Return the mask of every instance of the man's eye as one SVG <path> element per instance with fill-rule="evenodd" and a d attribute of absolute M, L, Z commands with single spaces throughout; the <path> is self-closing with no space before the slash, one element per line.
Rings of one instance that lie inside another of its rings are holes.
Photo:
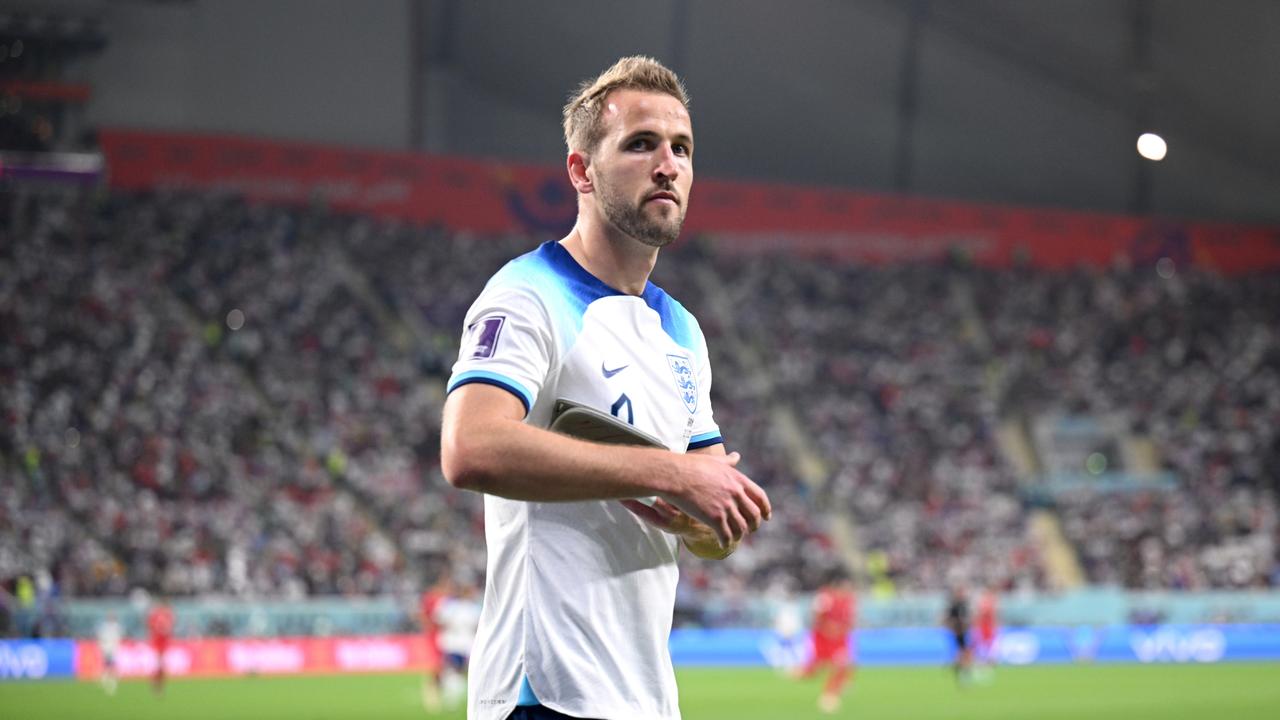
<path fill-rule="evenodd" d="M 650 145 L 649 141 L 645 139 L 635 139 L 628 147 L 629 150 L 645 150 L 649 149 Z"/>
<path fill-rule="evenodd" d="M 673 146 L 673 150 L 677 155 L 686 156 L 690 155 L 690 150 L 687 145 L 681 144 L 677 144 Z"/>

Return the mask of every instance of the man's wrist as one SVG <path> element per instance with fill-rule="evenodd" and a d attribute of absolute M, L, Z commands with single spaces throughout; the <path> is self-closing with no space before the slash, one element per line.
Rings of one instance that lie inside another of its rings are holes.
<path fill-rule="evenodd" d="M 654 494 L 666 499 L 679 496 L 683 486 L 681 478 L 680 455 L 659 450 L 653 451 L 646 450 L 646 454 L 650 455 L 653 459 L 650 463 L 646 463 L 640 466 L 646 468 L 644 480 Z"/>

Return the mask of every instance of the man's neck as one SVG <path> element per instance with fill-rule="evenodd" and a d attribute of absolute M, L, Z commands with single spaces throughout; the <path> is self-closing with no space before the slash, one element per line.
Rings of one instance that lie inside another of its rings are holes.
<path fill-rule="evenodd" d="M 616 238 L 580 218 L 573 230 L 560 243 L 583 268 L 609 286 L 624 293 L 637 296 L 642 294 L 657 260 L 658 248 L 649 246 L 621 233 L 615 233 Z"/>

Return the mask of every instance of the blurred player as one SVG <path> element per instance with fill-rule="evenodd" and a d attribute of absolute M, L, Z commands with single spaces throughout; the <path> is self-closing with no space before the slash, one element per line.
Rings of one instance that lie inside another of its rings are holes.
<path fill-rule="evenodd" d="M 850 636 L 856 623 L 856 599 L 852 582 L 842 570 L 833 575 L 832 581 L 818 592 L 814 600 L 813 613 L 813 623 L 811 631 L 813 651 L 809 661 L 800 673 L 801 677 L 813 677 L 821 667 L 830 667 L 830 673 L 818 700 L 818 706 L 824 712 L 833 713 L 839 709 L 844 685 L 852 677 L 854 657 Z"/>
<path fill-rule="evenodd" d="M 968 602 L 964 588 L 957 586 L 951 590 L 943 620 L 943 624 L 951 634 L 955 647 L 953 670 L 957 683 L 962 685 L 968 683 L 972 662 L 972 650 L 969 637 L 970 623 L 970 615 Z"/>
<path fill-rule="evenodd" d="M 118 675 L 116 665 L 116 657 L 122 637 L 122 628 L 114 613 L 108 613 L 97 629 L 97 640 L 102 659 L 102 672 L 99 680 L 105 692 L 109 695 L 114 695 L 117 689 L 118 681 Z"/>
<path fill-rule="evenodd" d="M 157 599 L 148 614 L 147 619 L 147 625 L 150 643 L 155 654 L 156 664 L 152 680 L 153 691 L 157 694 L 163 694 L 166 679 L 165 662 L 165 657 L 174 629 L 174 617 L 171 608 L 161 599 Z"/>
<path fill-rule="evenodd" d="M 420 606 L 420 619 L 426 645 L 425 672 L 422 689 L 422 700 L 424 708 L 430 713 L 440 712 L 441 707 L 441 687 L 444 658 L 440 643 L 440 625 L 438 618 L 440 609 L 453 593 L 452 581 L 446 573 L 422 595 Z"/>
<path fill-rule="evenodd" d="M 466 315 L 465 336 L 448 387 L 442 430 L 442 470 L 453 486 L 484 493 L 488 563 L 483 611 L 472 657 L 470 720 L 532 719 L 565 717 L 677 720 L 680 714 L 669 647 L 681 546 L 699 557 L 723 558 L 771 515 L 766 493 L 737 469 L 738 453 L 727 454 L 710 403 L 711 370 L 705 338 L 693 314 L 648 280 L 661 248 L 678 238 L 693 185 L 693 135 L 685 91 L 674 73 L 647 57 L 623 59 L 581 88 L 565 108 L 566 171 L 579 200 L 576 224 L 567 236 L 514 259 L 492 277 Z M 657 438 L 664 448 L 605 445 L 548 432 L 560 399 L 592 408 Z"/>
<path fill-rule="evenodd" d="M 439 641 L 444 658 L 443 680 L 442 684 L 445 707 L 452 707 L 466 695 L 466 678 L 472 647 L 480 618 L 481 608 L 475 597 L 475 591 L 468 585 L 462 585 L 455 594 L 444 601 L 437 614 L 437 620 L 441 629 Z"/>
<path fill-rule="evenodd" d="M 987 589 L 980 595 L 976 611 L 974 624 L 975 636 L 975 661 L 987 672 L 996 663 L 995 646 L 997 630 L 997 596 L 992 590 Z"/>
<path fill-rule="evenodd" d="M 809 639 L 805 631 L 804 616 L 788 593 L 779 599 L 777 609 L 774 616 L 773 637 L 762 644 L 761 651 L 772 666 L 785 674 L 798 676 L 801 668 L 808 659 Z"/>

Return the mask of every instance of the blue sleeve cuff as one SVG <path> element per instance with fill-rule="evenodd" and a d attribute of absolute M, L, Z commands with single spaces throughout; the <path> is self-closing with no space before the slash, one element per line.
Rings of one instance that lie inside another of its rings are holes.
<path fill-rule="evenodd" d="M 472 383 L 479 383 L 491 385 L 504 389 L 516 396 L 523 404 L 526 416 L 531 408 L 533 395 L 519 383 L 504 376 L 488 371 L 474 370 L 462 373 L 454 377 L 450 382 L 446 393 L 450 393 L 459 387 Z"/>
<path fill-rule="evenodd" d="M 693 450 L 711 446 L 717 444 L 722 444 L 724 441 L 719 431 L 714 431 L 693 436 L 688 443 L 687 450 Z"/>

